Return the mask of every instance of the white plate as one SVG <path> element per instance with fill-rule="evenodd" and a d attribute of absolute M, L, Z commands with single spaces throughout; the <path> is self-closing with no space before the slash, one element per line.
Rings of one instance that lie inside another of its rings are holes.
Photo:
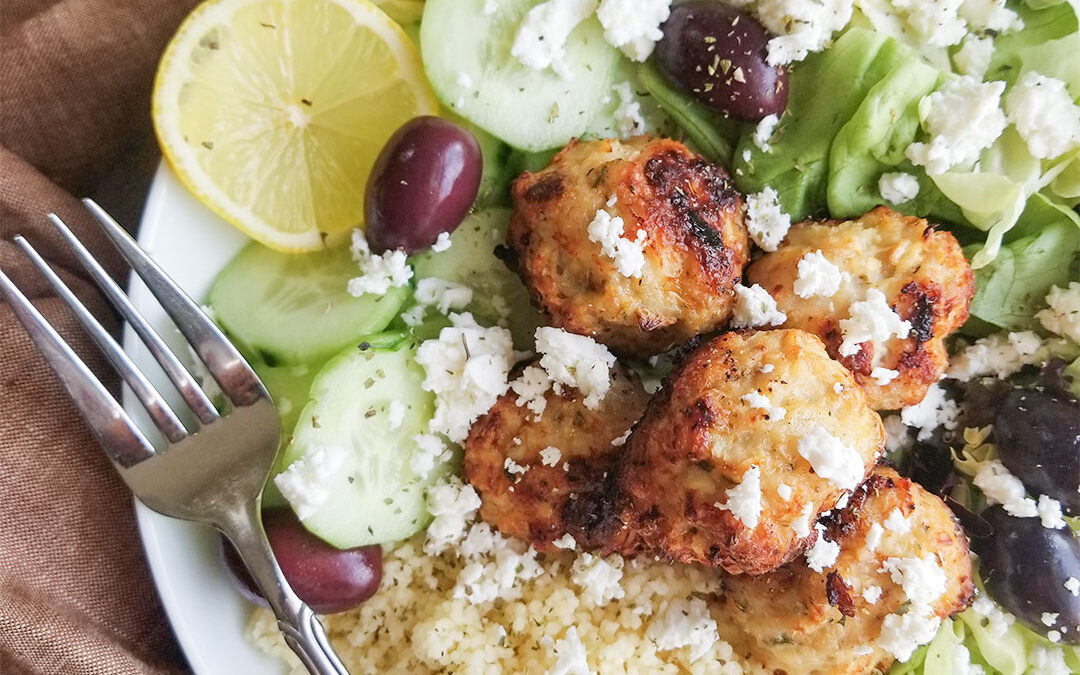
<path fill-rule="evenodd" d="M 137 520 L 149 565 L 163 604 L 182 649 L 196 675 L 277 675 L 285 671 L 284 665 L 257 650 L 243 635 L 252 606 L 237 593 L 220 562 L 216 533 L 211 528 L 160 516 L 136 501 Z M 163 163 L 155 177 L 140 225 L 138 241 L 195 300 L 204 298 L 216 273 L 247 241 L 246 237 L 219 218 L 191 196 Z M 130 296 L 136 306 L 177 349 L 178 354 L 186 354 L 177 332 L 141 283 L 132 283 Z M 169 399 L 179 411 L 183 405 L 137 337 L 126 328 L 123 346 L 149 375 L 161 392 L 175 394 Z M 142 429 L 151 428 L 138 405 L 125 390 L 125 408 L 140 419 Z"/>

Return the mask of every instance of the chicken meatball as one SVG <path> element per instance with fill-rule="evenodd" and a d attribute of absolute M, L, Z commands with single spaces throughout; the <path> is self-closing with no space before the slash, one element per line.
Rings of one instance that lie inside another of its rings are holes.
<path fill-rule="evenodd" d="M 596 409 L 585 407 L 584 398 L 574 389 L 564 388 L 560 395 L 551 390 L 545 394 L 542 414 L 518 404 L 518 396 L 512 391 L 502 396 L 490 411 L 473 424 L 465 444 L 464 475 L 481 496 L 480 516 L 502 533 L 530 542 L 537 550 L 552 550 L 555 541 L 569 533 L 583 549 L 621 549 L 611 538 L 618 526 L 604 488 L 616 456 L 622 451 L 628 432 L 646 408 L 648 397 L 636 375 L 617 366 L 613 371 L 611 388 Z"/>
<path fill-rule="evenodd" d="M 843 492 L 857 488 L 874 465 L 883 448 L 884 432 L 880 418 L 867 404 L 865 395 L 845 368 L 830 358 L 818 337 L 798 329 L 754 332 L 729 332 L 702 344 L 671 373 L 632 434 L 616 471 L 617 504 L 622 523 L 639 538 L 645 549 L 672 560 L 719 566 L 731 573 L 760 574 L 774 569 L 798 555 L 812 536 L 810 526 L 820 511 L 832 508 Z"/>
<path fill-rule="evenodd" d="M 957 241 L 950 233 L 936 230 L 923 219 L 902 215 L 882 206 L 853 221 L 802 222 L 792 227 L 780 248 L 757 259 L 746 271 L 748 284 L 757 283 L 770 292 L 787 318 L 784 327 L 805 329 L 822 337 L 831 355 L 851 370 L 875 410 L 895 409 L 920 403 L 931 384 L 940 379 L 948 364 L 944 339 L 965 322 L 974 292 L 974 275 Z M 888 305 L 907 325 L 903 338 L 893 334 L 885 341 L 868 340 L 844 349 L 845 321 L 852 317 L 852 304 L 872 299 L 871 290 L 880 291 Z"/>
<path fill-rule="evenodd" d="M 652 355 L 724 325 L 730 316 L 735 302 L 733 289 L 748 258 L 748 237 L 743 221 L 742 200 L 723 169 L 695 155 L 678 141 L 641 137 L 628 141 L 574 141 L 555 156 L 549 166 L 537 173 L 525 173 L 512 184 L 513 213 L 508 232 L 509 261 L 529 287 L 534 304 L 548 315 L 553 325 L 596 339 L 622 355 Z"/>
<path fill-rule="evenodd" d="M 840 546 L 835 562 L 817 573 L 800 558 L 767 575 L 726 577 L 717 619 L 725 640 L 753 664 L 772 672 L 803 673 L 810 675 L 850 675 L 886 671 L 896 657 L 906 658 L 919 642 L 929 641 L 942 619 L 965 608 L 973 596 L 972 566 L 966 537 L 943 501 L 889 468 L 877 468 L 851 498 L 846 507 L 823 521 L 825 538 Z"/>

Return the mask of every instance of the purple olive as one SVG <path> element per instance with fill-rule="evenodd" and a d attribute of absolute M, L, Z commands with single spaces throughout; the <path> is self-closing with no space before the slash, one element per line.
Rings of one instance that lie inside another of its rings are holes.
<path fill-rule="evenodd" d="M 338 549 L 324 542 L 306 530 L 290 508 L 275 508 L 263 512 L 263 522 L 266 534 L 282 572 L 299 598 L 320 614 L 341 612 L 355 607 L 373 595 L 380 585 L 382 576 L 382 548 L 377 545 L 343 549 Z M 239 583 L 240 590 L 248 599 L 261 604 L 265 603 L 234 547 L 222 537 L 222 552 L 228 568 Z"/>
<path fill-rule="evenodd" d="M 393 134 L 378 156 L 368 180 L 365 198 L 366 235 L 371 249 L 377 253 L 392 249 L 401 249 L 409 253 L 428 247 L 444 232 L 452 232 L 466 216 L 478 193 L 482 170 L 482 157 L 478 142 L 469 132 L 450 121 L 432 116 L 423 116 L 408 121 Z"/>
<path fill-rule="evenodd" d="M 785 110 L 788 94 L 788 72 L 785 66 L 775 67 L 767 64 L 767 44 L 771 35 L 750 15 L 714 0 L 695 0 L 675 5 L 663 28 L 663 38 L 656 44 L 657 64 L 666 77 L 678 87 L 710 108 L 742 121 L 758 121 L 771 114 L 779 115 Z"/>
<path fill-rule="evenodd" d="M 1063 641 L 1073 644 L 1080 643 L 1077 631 L 1080 624 L 1080 597 L 1075 596 L 1064 584 L 1071 578 L 1080 579 L 1080 543 L 1068 528 L 1052 529 L 1043 527 L 1039 518 L 1018 518 L 1008 515 L 1001 506 L 992 506 L 980 514 L 992 531 L 989 536 L 978 536 L 970 530 L 972 550 L 981 558 L 980 572 L 988 593 L 1000 604 L 1035 632 L 1045 635 L 1051 630 L 1059 630 Z M 1044 613 L 1057 614 L 1056 621 L 1048 627 L 1042 620 Z"/>

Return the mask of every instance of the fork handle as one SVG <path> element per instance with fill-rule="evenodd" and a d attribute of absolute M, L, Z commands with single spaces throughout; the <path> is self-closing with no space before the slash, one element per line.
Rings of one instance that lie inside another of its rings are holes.
<path fill-rule="evenodd" d="M 261 593 L 271 606 L 286 642 L 312 675 L 349 675 L 330 644 L 323 626 L 310 607 L 298 598 L 289 585 L 276 561 L 262 525 L 257 502 L 231 514 L 218 527 L 235 546 Z"/>

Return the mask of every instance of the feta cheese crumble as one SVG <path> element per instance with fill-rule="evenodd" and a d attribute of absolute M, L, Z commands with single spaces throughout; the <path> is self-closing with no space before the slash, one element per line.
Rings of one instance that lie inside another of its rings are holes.
<path fill-rule="evenodd" d="M 877 522 L 871 524 L 871 525 L 867 532 L 865 543 L 867 551 L 872 552 L 876 551 L 884 535 L 884 528 Z"/>
<path fill-rule="evenodd" d="M 601 606 L 613 600 L 624 598 L 624 590 L 620 584 L 623 574 L 624 559 L 616 554 L 606 559 L 583 551 L 575 560 L 571 569 L 571 581 L 580 587 L 582 600 L 593 606 Z"/>
<path fill-rule="evenodd" d="M 876 604 L 883 592 L 881 587 L 876 585 L 870 585 L 863 590 L 862 595 L 867 602 L 872 605 Z"/>
<path fill-rule="evenodd" d="M 439 436 L 431 434 L 418 434 L 411 437 L 418 447 L 410 457 L 410 470 L 421 480 L 427 479 L 437 463 L 445 463 L 452 458 L 452 452 Z"/>
<path fill-rule="evenodd" d="M 988 634 L 996 638 L 1003 636 L 1015 620 L 1014 616 L 1004 611 L 985 594 L 979 593 L 971 606 L 972 611 L 983 618 L 987 619 L 986 626 Z"/>
<path fill-rule="evenodd" d="M 1016 372 L 1026 365 L 1043 363 L 1056 354 L 1068 350 L 1065 340 L 1055 339 L 1044 341 L 1031 331 L 1008 333 L 1005 337 L 998 333 L 980 339 L 966 347 L 950 359 L 951 364 L 946 377 L 964 381 L 987 375 L 994 375 L 1001 380 Z"/>
<path fill-rule="evenodd" d="M 404 286 L 413 277 L 413 270 L 408 266 L 406 252 L 396 249 L 390 250 L 378 255 L 372 253 L 363 231 L 357 229 L 352 232 L 351 250 L 353 258 L 357 263 L 360 271 L 358 276 L 350 279 L 347 284 L 347 292 L 355 297 L 367 294 L 384 295 L 391 288 Z"/>
<path fill-rule="evenodd" d="M 540 327 L 535 331 L 536 350 L 543 355 L 539 363 L 551 380 L 555 393 L 561 393 L 563 386 L 573 387 L 585 396 L 584 405 L 591 410 L 597 409 L 610 388 L 611 381 L 610 370 L 616 359 L 605 346 L 588 337 L 569 333 L 561 329 L 550 327 Z"/>
<path fill-rule="evenodd" d="M 739 483 L 726 491 L 726 502 L 713 504 L 719 509 L 729 511 L 748 528 L 753 529 L 758 525 L 762 508 L 762 496 L 759 467 L 753 466 L 745 471 Z"/>
<path fill-rule="evenodd" d="M 882 367 L 874 367 L 870 373 L 870 377 L 875 380 L 878 385 L 885 386 L 900 375 L 899 371 Z"/>
<path fill-rule="evenodd" d="M 1042 526 L 1049 529 L 1060 529 L 1065 528 L 1067 524 L 1063 518 L 1061 506 L 1058 500 L 1051 498 L 1046 495 L 1040 495 L 1037 501 L 1037 510 Z"/>
<path fill-rule="evenodd" d="M 1080 144 L 1080 107 L 1075 104 L 1063 81 L 1028 70 L 1010 90 L 1005 99 L 1005 108 L 1008 121 L 1014 125 L 1033 156 L 1042 159 L 1051 159 L 1059 156 Z"/>
<path fill-rule="evenodd" d="M 889 573 L 893 582 L 902 587 L 910 606 L 907 611 L 888 615 L 884 621 L 877 645 L 902 662 L 907 661 L 915 649 L 933 639 L 942 621 L 935 615 L 931 604 L 945 593 L 947 586 L 946 574 L 936 556 L 928 553 L 922 557 L 887 557 L 879 571 Z"/>
<path fill-rule="evenodd" d="M 571 626 L 565 633 L 565 637 L 558 640 L 554 643 L 553 649 L 556 655 L 556 661 L 552 668 L 548 671 L 548 675 L 593 675 L 593 671 L 590 670 L 587 659 L 587 652 L 584 645 L 578 636 L 576 627 Z"/>
<path fill-rule="evenodd" d="M 925 167 L 928 174 L 940 174 L 957 165 L 969 165 L 977 160 L 982 150 L 991 146 L 1006 128 L 1006 118 L 999 105 L 1006 83 L 998 81 L 983 83 L 971 76 L 963 76 L 949 81 L 940 89 L 924 97 L 918 105 L 922 127 L 929 136 L 929 143 L 915 142 L 908 146 L 905 154 L 913 164 Z"/>
<path fill-rule="evenodd" d="M 706 654 L 719 639 L 716 622 L 712 617 L 704 600 L 695 596 L 684 600 L 676 600 L 669 603 L 651 620 L 646 636 L 654 641 L 661 652 L 689 646 L 691 662 L 696 661 Z"/>
<path fill-rule="evenodd" d="M 599 209 L 588 226 L 587 233 L 590 241 L 600 244 L 602 254 L 613 260 L 618 272 L 627 278 L 641 278 L 645 263 L 644 250 L 647 235 L 644 229 L 638 229 L 633 240 L 624 236 L 624 220 L 619 216 L 613 216 L 604 209 Z M 614 200 L 608 202 L 612 207 Z"/>
<path fill-rule="evenodd" d="M 1080 595 L 1080 580 L 1075 577 L 1069 577 L 1063 584 L 1066 589 L 1075 597 Z"/>
<path fill-rule="evenodd" d="M 784 65 L 803 60 L 809 53 L 820 51 L 830 45 L 833 33 L 843 29 L 851 19 L 853 8 L 852 0 L 758 0 L 755 17 L 775 36 L 767 44 L 767 63 L 773 66 Z"/>
<path fill-rule="evenodd" d="M 539 455 L 543 466 L 553 467 L 557 465 L 562 457 L 562 453 L 557 447 L 550 446 L 540 451 Z"/>
<path fill-rule="evenodd" d="M 660 26 L 669 17 L 672 0 L 602 0 L 596 13 L 604 31 L 605 41 L 619 49 L 631 60 L 639 62 L 645 61 L 651 54 L 656 44 L 663 36 Z"/>
<path fill-rule="evenodd" d="M 642 114 L 640 102 L 636 98 L 629 82 L 624 82 L 614 85 L 613 90 L 618 98 L 618 104 L 613 114 L 616 130 L 619 138 L 625 140 L 631 137 L 646 133 L 647 129 L 646 122 Z"/>
<path fill-rule="evenodd" d="M 892 613 L 885 617 L 877 644 L 878 647 L 891 654 L 900 662 L 906 662 L 918 647 L 931 641 L 937 633 L 941 620 L 937 616 L 921 614 L 913 611 L 909 611 L 903 614 Z"/>
<path fill-rule="evenodd" d="M 511 54 L 525 66 L 534 70 L 542 70 L 549 67 L 562 78 L 571 76 L 566 61 L 566 41 L 576 26 L 593 14 L 597 6 L 597 0 L 546 0 L 529 10 L 519 27 L 511 47 Z"/>
<path fill-rule="evenodd" d="M 885 528 L 894 533 L 902 535 L 911 532 L 911 525 L 908 519 L 903 514 L 899 508 L 895 508 L 887 517 L 883 523 Z"/>
<path fill-rule="evenodd" d="M 825 528 L 820 524 L 815 524 L 815 528 L 818 532 L 818 536 L 811 548 L 807 550 L 806 555 L 807 565 L 814 571 L 820 573 L 826 569 L 834 565 L 838 557 L 840 551 L 840 547 L 838 543 L 830 541 L 825 538 Z"/>
<path fill-rule="evenodd" d="M 919 41 L 934 47 L 946 47 L 959 43 L 968 32 L 964 19 L 959 16 L 958 11 L 964 0 L 891 0 L 892 7 L 905 15 L 906 21 Z"/>
<path fill-rule="evenodd" d="M 443 252 L 447 250 L 451 247 L 452 243 L 449 233 L 445 232 L 441 232 L 438 236 L 436 240 L 431 246 L 431 250 L 434 252 Z M 461 78 L 459 75 L 459 83 L 461 82 Z M 463 73 L 467 79 L 468 76 Z M 471 86 L 471 79 L 469 86 Z"/>
<path fill-rule="evenodd" d="M 973 33 L 969 33 L 962 42 L 959 50 L 953 54 L 952 59 L 955 68 L 959 74 L 970 76 L 981 81 L 989 67 L 993 51 L 993 39 L 989 37 L 981 37 Z"/>
<path fill-rule="evenodd" d="M 472 302 L 473 292 L 471 288 L 458 283 L 434 277 L 429 277 L 417 281 L 414 297 L 418 303 L 426 307 L 433 306 L 440 312 L 445 314 L 452 310 L 463 310 Z"/>
<path fill-rule="evenodd" d="M 510 383 L 510 388 L 517 394 L 516 405 L 520 407 L 524 406 L 534 414 L 533 420 L 539 422 L 547 405 L 546 392 L 551 388 L 551 379 L 542 367 L 531 365 L 525 368 L 519 377 Z"/>
<path fill-rule="evenodd" d="M 842 490 L 853 490 L 862 482 L 865 472 L 864 460 L 855 449 L 834 436 L 819 424 L 815 424 L 810 431 L 799 439 L 797 448 L 798 454 L 808 461 L 816 474 L 829 481 Z"/>
<path fill-rule="evenodd" d="M 902 172 L 889 172 L 881 175 L 878 185 L 880 194 L 884 200 L 893 204 L 901 204 L 912 200 L 919 194 L 919 184 L 915 176 Z"/>
<path fill-rule="evenodd" d="M 1047 330 L 1076 342 L 1080 342 L 1080 282 L 1069 282 L 1068 288 L 1053 286 L 1045 299 L 1048 307 L 1038 312 L 1035 316 Z M 1080 124 L 1080 117 L 1078 117 L 1078 124 Z"/>
<path fill-rule="evenodd" d="M 771 146 L 769 142 L 779 121 L 779 117 L 775 114 L 769 114 L 759 121 L 752 136 L 752 141 L 763 153 L 767 153 L 771 151 Z"/>
<path fill-rule="evenodd" d="M 790 216 L 781 210 L 778 193 L 771 187 L 765 187 L 761 192 L 746 195 L 746 225 L 749 233 L 754 242 L 762 249 L 769 252 L 775 251 L 780 242 L 784 239 L 791 225 Z"/>
<path fill-rule="evenodd" d="M 757 284 L 747 287 L 740 284 L 735 285 L 736 301 L 731 322 L 732 328 L 739 328 L 782 325 L 786 320 L 786 314 L 778 310 L 776 301 L 764 288 Z"/>
<path fill-rule="evenodd" d="M 983 464 L 973 478 L 973 484 L 982 491 L 990 505 L 1001 504 L 1008 513 L 1015 517 L 1037 517 L 1039 512 L 1035 501 L 1025 496 L 1025 490 L 1021 481 L 1017 478 L 998 460 L 990 460 Z"/>
<path fill-rule="evenodd" d="M 814 296 L 831 297 L 838 291 L 843 278 L 843 273 L 838 266 L 827 259 L 819 248 L 818 250 L 804 254 L 797 263 L 797 277 L 793 285 L 793 290 L 798 297 L 806 299 Z"/>
<path fill-rule="evenodd" d="M 468 524 L 473 520 L 481 504 L 480 497 L 472 486 L 464 483 L 456 476 L 449 480 L 440 482 L 428 489 L 426 497 L 428 509 L 433 518 L 427 529 L 427 540 L 424 546 L 425 553 L 437 555 L 461 542 L 465 536 Z"/>
<path fill-rule="evenodd" d="M 813 504 L 808 502 L 795 520 L 792 521 L 791 526 L 796 535 L 801 538 L 805 538 L 809 536 L 811 532 L 810 526 L 810 522 L 814 514 Z"/>
<path fill-rule="evenodd" d="M 793 494 L 793 489 L 791 486 L 781 482 L 777 487 L 777 492 L 781 499 L 785 501 L 789 501 Z"/>
<path fill-rule="evenodd" d="M 406 413 L 406 406 L 398 400 L 394 400 L 389 403 L 387 414 L 387 420 L 391 430 L 395 430 L 401 427 Z"/>
<path fill-rule="evenodd" d="M 291 506 L 299 519 L 303 521 L 315 514 L 329 498 L 329 489 L 328 484 L 338 471 L 346 458 L 346 450 L 337 446 L 313 446 L 274 478 L 274 483 Z"/>
<path fill-rule="evenodd" d="M 906 338 L 910 332 L 911 326 L 910 322 L 901 319 L 888 304 L 884 294 L 878 289 L 872 288 L 867 291 L 866 299 L 852 303 L 849 309 L 850 316 L 846 319 L 842 319 L 839 323 L 843 340 L 839 347 L 838 351 L 841 356 L 851 356 L 860 352 L 862 342 L 883 343 L 894 335 L 902 339 Z"/>
<path fill-rule="evenodd" d="M 780 421 L 784 419 L 786 415 L 786 409 L 780 406 L 773 406 L 769 398 L 757 392 L 752 392 L 741 396 L 741 400 L 752 408 L 761 409 L 765 410 L 770 421 Z"/>

